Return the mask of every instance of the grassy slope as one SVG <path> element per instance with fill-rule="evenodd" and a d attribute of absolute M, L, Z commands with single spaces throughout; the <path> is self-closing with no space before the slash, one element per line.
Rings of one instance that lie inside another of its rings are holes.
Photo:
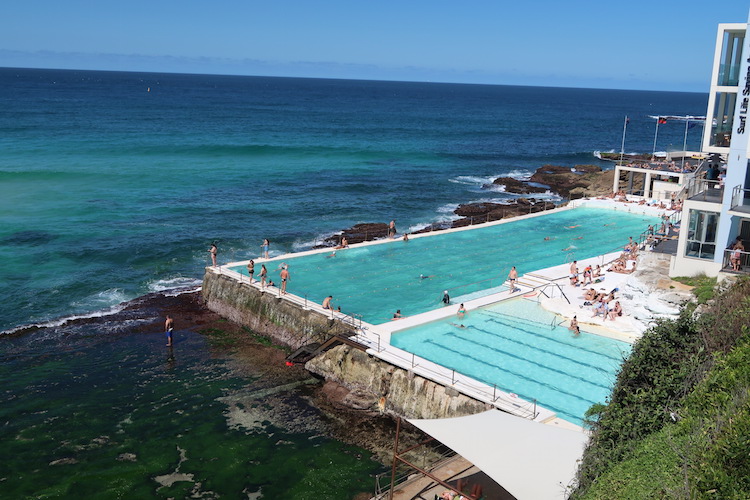
<path fill-rule="evenodd" d="M 665 322 L 649 331 L 634 349 L 633 355 L 623 366 L 609 404 L 598 409 L 598 421 L 593 424 L 594 434 L 579 472 L 580 487 L 572 497 L 591 499 L 642 498 L 750 498 L 750 331 L 750 281 L 743 280 L 717 298 L 711 309 L 695 323 L 686 310 L 677 322 Z"/>

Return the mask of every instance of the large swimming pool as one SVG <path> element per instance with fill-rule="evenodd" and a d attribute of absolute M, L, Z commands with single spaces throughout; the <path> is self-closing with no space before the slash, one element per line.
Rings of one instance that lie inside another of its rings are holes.
<path fill-rule="evenodd" d="M 482 225 L 468 231 L 442 232 L 430 237 L 414 238 L 407 242 L 398 239 L 384 244 L 360 246 L 337 251 L 335 257 L 328 257 L 330 252 L 274 260 L 267 263 L 270 278 L 279 283 L 279 267 L 282 260 L 289 265 L 290 278 L 288 291 L 318 303 L 332 294 L 334 307 L 340 306 L 345 313 L 361 315 L 365 321 L 376 324 L 388 321 L 398 308 L 406 317 L 439 307 L 444 289 L 448 290 L 455 303 L 478 291 L 501 287 L 514 264 L 520 274 L 565 263 L 571 260 L 593 257 L 621 249 L 630 236 L 636 237 L 658 219 L 652 217 L 596 208 L 577 208 L 495 225 Z M 232 269 L 247 276 L 245 266 L 238 266 Z M 257 265 L 255 277 L 260 272 Z"/>
<path fill-rule="evenodd" d="M 545 310 L 532 301 L 519 298 L 472 311 L 462 319 L 455 318 L 430 323 L 394 333 L 391 338 L 391 344 L 419 356 L 530 401 L 536 399 L 539 405 L 556 412 L 560 418 L 581 425 L 586 410 L 594 403 L 603 403 L 610 392 L 620 365 L 632 348 L 628 343 L 584 332 L 577 336 L 572 334 L 556 315 Z"/>

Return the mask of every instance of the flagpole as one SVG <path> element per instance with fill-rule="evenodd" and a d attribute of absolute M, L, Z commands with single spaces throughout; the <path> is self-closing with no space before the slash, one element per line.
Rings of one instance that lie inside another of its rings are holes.
<path fill-rule="evenodd" d="M 690 121 L 690 117 L 686 117 L 686 121 L 684 137 L 683 149 L 683 153 L 681 169 L 681 173 L 684 173 L 685 156 L 686 150 L 687 136 L 689 123 Z"/>
<path fill-rule="evenodd" d="M 623 131 L 621 147 L 621 151 L 620 164 L 621 166 L 623 163 L 624 149 L 624 145 L 626 133 L 627 123 L 628 125 L 628 119 L 627 114 L 625 117 Z"/>
<path fill-rule="evenodd" d="M 652 152 L 652 161 L 655 161 L 655 152 L 657 140 L 659 124 L 661 120 L 661 116 L 657 116 L 656 123 L 656 124 L 653 147 Z"/>

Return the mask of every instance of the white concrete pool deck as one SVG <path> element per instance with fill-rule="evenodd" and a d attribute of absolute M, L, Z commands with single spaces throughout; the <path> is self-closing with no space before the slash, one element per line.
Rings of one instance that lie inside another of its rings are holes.
<path fill-rule="evenodd" d="M 376 325 L 367 323 L 338 312 L 325 309 L 320 305 L 290 293 L 282 296 L 276 287 L 267 287 L 266 291 L 331 318 L 338 319 L 356 328 L 356 339 L 368 347 L 368 353 L 387 362 L 505 411 L 526 418 L 560 427 L 584 431 L 581 427 L 558 418 L 553 412 L 488 385 L 390 345 L 391 333 L 435 321 L 455 318 L 461 297 L 456 297 L 451 304 L 423 313 Z M 518 291 L 504 291 L 465 301 L 464 305 L 468 311 L 513 298 L 524 298 L 537 301 L 547 309 L 569 319 L 576 315 L 584 331 L 610 337 L 632 343 L 641 335 L 626 315 L 611 322 L 592 317 L 591 309 L 584 309 L 582 294 L 585 288 L 570 286 L 569 277 L 570 262 L 524 274 L 518 281 Z M 582 206 L 605 208 L 658 217 L 668 212 L 651 206 L 597 199 L 593 200 L 577 200 L 562 208 L 484 224 L 427 233 L 411 235 L 409 239 L 434 236 L 448 232 L 463 231 L 534 217 Z M 260 285 L 256 279 L 251 285 L 247 278 L 229 267 L 247 266 L 248 260 L 208 269 L 226 275 L 259 289 Z M 616 287 L 621 289 L 630 275 L 606 272 L 604 282 L 595 286 L 609 291 Z M 619 256 L 618 252 L 577 261 L 580 271 L 588 265 L 601 265 L 604 271 L 607 264 Z M 331 252 L 331 247 L 278 256 L 269 259 L 255 258 L 256 265 L 270 260 L 277 261 L 289 257 Z M 355 246 L 386 244 L 394 241 L 386 239 L 361 243 Z"/>

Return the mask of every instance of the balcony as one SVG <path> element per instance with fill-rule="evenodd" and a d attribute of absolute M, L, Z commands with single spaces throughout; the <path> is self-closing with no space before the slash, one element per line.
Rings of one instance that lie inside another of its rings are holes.
<path fill-rule="evenodd" d="M 750 214 L 750 189 L 745 189 L 741 184 L 733 188 L 730 210 L 731 212 L 735 212 L 741 214 Z"/>
<path fill-rule="evenodd" d="M 702 201 L 722 204 L 724 187 L 722 181 L 716 181 L 696 178 L 692 178 L 688 183 L 687 188 L 687 199 L 693 201 Z"/>

